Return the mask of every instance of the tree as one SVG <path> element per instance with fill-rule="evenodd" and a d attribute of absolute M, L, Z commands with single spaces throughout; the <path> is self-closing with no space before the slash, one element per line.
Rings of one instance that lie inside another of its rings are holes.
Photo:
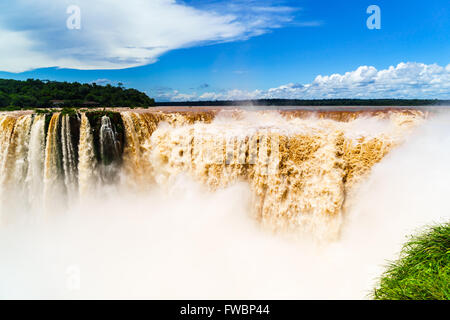
<path fill-rule="evenodd" d="M 7 95 L 2 92 L 0 92 L 0 107 L 6 107 L 10 105 L 11 101 L 11 100 L 8 95 Z"/>

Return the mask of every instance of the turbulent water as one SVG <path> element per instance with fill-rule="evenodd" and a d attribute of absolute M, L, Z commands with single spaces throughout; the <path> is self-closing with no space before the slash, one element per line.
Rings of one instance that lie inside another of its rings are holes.
<path fill-rule="evenodd" d="M 410 110 L 353 112 L 195 110 L 188 112 L 134 111 L 38 114 L 26 113 L 5 113 L 0 116 L 0 268 L 0 297 L 67 297 L 266 298 L 365 297 L 385 260 L 393 256 L 407 231 L 434 220 L 449 217 L 433 193 L 425 191 L 417 192 L 428 185 L 419 182 L 412 191 L 410 186 L 431 174 L 437 195 L 449 191 L 443 179 L 447 173 L 435 176 L 432 170 L 444 169 L 440 161 L 447 158 L 447 151 L 438 158 L 423 160 L 433 152 L 435 129 L 448 130 L 437 120 L 445 117 Z M 434 211 L 416 202 L 424 195 L 439 203 Z M 423 153 L 430 141 L 431 153 Z"/>

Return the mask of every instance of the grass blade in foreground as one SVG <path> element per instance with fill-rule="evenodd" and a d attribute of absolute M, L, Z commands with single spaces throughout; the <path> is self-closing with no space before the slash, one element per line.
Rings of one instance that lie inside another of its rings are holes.
<path fill-rule="evenodd" d="M 418 236 L 413 236 L 404 246 L 399 259 L 389 265 L 387 270 L 382 276 L 377 288 L 373 291 L 373 297 L 378 300 L 449 300 L 450 296 L 450 221 L 430 228 Z"/>

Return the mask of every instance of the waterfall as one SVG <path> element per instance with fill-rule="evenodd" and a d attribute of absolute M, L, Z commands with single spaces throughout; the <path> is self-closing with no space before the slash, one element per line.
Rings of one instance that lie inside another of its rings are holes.
<path fill-rule="evenodd" d="M 28 200 L 30 207 L 39 210 L 42 208 L 42 200 L 43 192 L 42 188 L 44 173 L 45 145 L 45 115 L 36 115 L 33 120 L 30 134 L 27 161 L 28 159 L 28 167 L 26 181 L 28 192 Z"/>
<path fill-rule="evenodd" d="M 101 118 L 100 137 L 100 154 L 101 160 L 103 165 L 108 165 L 115 161 L 119 158 L 119 148 L 115 130 L 113 128 L 110 118 L 105 115 Z"/>
<path fill-rule="evenodd" d="M 118 166 L 120 159 L 120 143 L 117 138 L 117 133 L 115 127 L 112 125 L 111 120 L 108 116 L 105 115 L 101 117 L 101 122 L 99 134 L 99 152 L 101 164 L 101 176 L 104 182 L 110 183 L 114 181 L 118 171 Z"/>
<path fill-rule="evenodd" d="M 11 138 L 13 134 L 15 125 L 17 118 L 7 115 L 2 115 L 0 119 L 0 184 L 2 188 L 7 180 L 9 174 L 7 168 L 8 170 L 8 160 L 10 160 L 9 153 L 11 149 Z"/>
<path fill-rule="evenodd" d="M 13 161 L 12 176 L 11 183 L 16 184 L 24 181 L 27 175 L 28 165 L 28 153 L 29 147 L 30 133 L 32 121 L 32 115 L 25 115 L 18 118 L 15 124 L 14 131 L 12 138 L 11 145 L 14 149 L 14 151 L 12 154 Z"/>
<path fill-rule="evenodd" d="M 81 117 L 80 137 L 78 153 L 79 154 L 78 171 L 78 178 L 79 194 L 81 198 L 85 198 L 95 192 L 98 182 L 98 174 L 96 170 L 97 162 L 95 157 L 94 144 L 94 140 L 91 127 L 87 116 L 83 113 Z"/>
<path fill-rule="evenodd" d="M 123 158 L 123 169 L 127 178 L 127 186 L 139 189 L 148 185 L 153 181 L 153 175 L 150 160 L 151 141 L 150 140 L 153 132 L 156 128 L 160 119 L 157 117 L 145 114 L 140 114 L 132 112 L 122 112 L 121 114 L 125 129 L 125 138 L 126 142 Z"/>
<path fill-rule="evenodd" d="M 62 179 L 62 166 L 60 136 L 59 134 L 60 130 L 57 130 L 61 127 L 60 120 L 60 113 L 54 113 L 51 117 L 48 128 L 47 134 L 45 154 L 44 173 L 44 211 L 47 215 L 49 212 L 58 211 L 60 202 L 65 195 L 64 192 L 64 185 Z"/>
<path fill-rule="evenodd" d="M 7 218 L 5 215 L 8 211 L 9 191 L 10 193 L 8 182 L 9 170 L 11 170 L 10 161 L 14 160 L 9 154 L 11 150 L 11 138 L 13 134 L 14 130 L 14 126 L 16 122 L 16 118 L 8 115 L 2 115 L 0 119 L 0 202 L 0 223 Z"/>
<path fill-rule="evenodd" d="M 24 114 L 8 113 L 0 115 L 0 192 L 2 213 L 16 202 L 47 214 L 57 213 L 61 206 L 73 203 L 80 197 L 95 196 L 97 191 L 108 185 L 132 187 L 137 192 L 146 192 L 151 187 L 165 188 L 174 183 L 179 175 L 187 175 L 201 183 L 213 192 L 242 181 L 247 183 L 252 193 L 252 214 L 262 225 L 274 230 L 305 230 L 327 234 L 327 237 L 336 237 L 339 233 L 342 217 L 351 202 L 352 191 L 370 174 L 371 168 L 402 141 L 427 116 L 420 111 L 380 111 L 372 114 L 354 112 L 311 114 L 303 112 L 255 112 L 235 111 L 216 113 L 210 112 L 122 112 L 98 111 L 70 114 Z"/>
<path fill-rule="evenodd" d="M 149 174 L 142 174 L 147 166 L 151 167 L 150 173 L 156 183 L 163 188 L 172 185 L 180 174 L 185 174 L 200 182 L 213 191 L 230 186 L 240 181 L 246 181 L 253 192 L 252 215 L 264 226 L 275 231 L 291 231 L 302 230 L 328 239 L 338 237 L 345 208 L 354 189 L 370 172 L 371 167 L 378 162 L 393 148 L 399 144 L 410 131 L 411 125 L 418 124 L 423 115 L 419 113 L 388 113 L 369 117 L 356 115 L 352 120 L 337 121 L 331 118 L 286 117 L 274 112 L 219 114 L 212 122 L 193 119 L 195 114 L 180 120 L 181 115 L 163 115 L 158 127 L 148 137 L 143 131 L 145 113 L 123 112 L 128 140 L 124 156 L 126 164 L 131 167 L 133 181 L 140 181 Z"/>
<path fill-rule="evenodd" d="M 72 141 L 72 135 L 70 123 L 70 119 L 69 115 L 64 115 L 61 122 L 61 136 L 62 158 L 63 170 L 64 182 L 67 192 L 68 197 L 71 198 L 75 195 L 77 188 L 77 161 L 74 147 Z"/>

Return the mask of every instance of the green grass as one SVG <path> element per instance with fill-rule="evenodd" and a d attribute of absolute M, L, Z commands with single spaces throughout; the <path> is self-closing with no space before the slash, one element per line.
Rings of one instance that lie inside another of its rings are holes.
<path fill-rule="evenodd" d="M 61 110 L 61 115 L 63 115 L 76 116 L 77 114 L 77 110 L 75 108 L 71 108 L 65 107 Z"/>
<path fill-rule="evenodd" d="M 372 293 L 372 297 L 377 300 L 450 300 L 450 222 L 428 228 L 418 235 L 411 237 L 409 241 L 404 245 L 400 257 L 397 261 L 390 263 L 381 278 L 377 287 Z"/>
<path fill-rule="evenodd" d="M 55 111 L 53 111 L 49 109 L 36 109 L 34 110 L 36 114 L 50 114 L 54 112 Z"/>

